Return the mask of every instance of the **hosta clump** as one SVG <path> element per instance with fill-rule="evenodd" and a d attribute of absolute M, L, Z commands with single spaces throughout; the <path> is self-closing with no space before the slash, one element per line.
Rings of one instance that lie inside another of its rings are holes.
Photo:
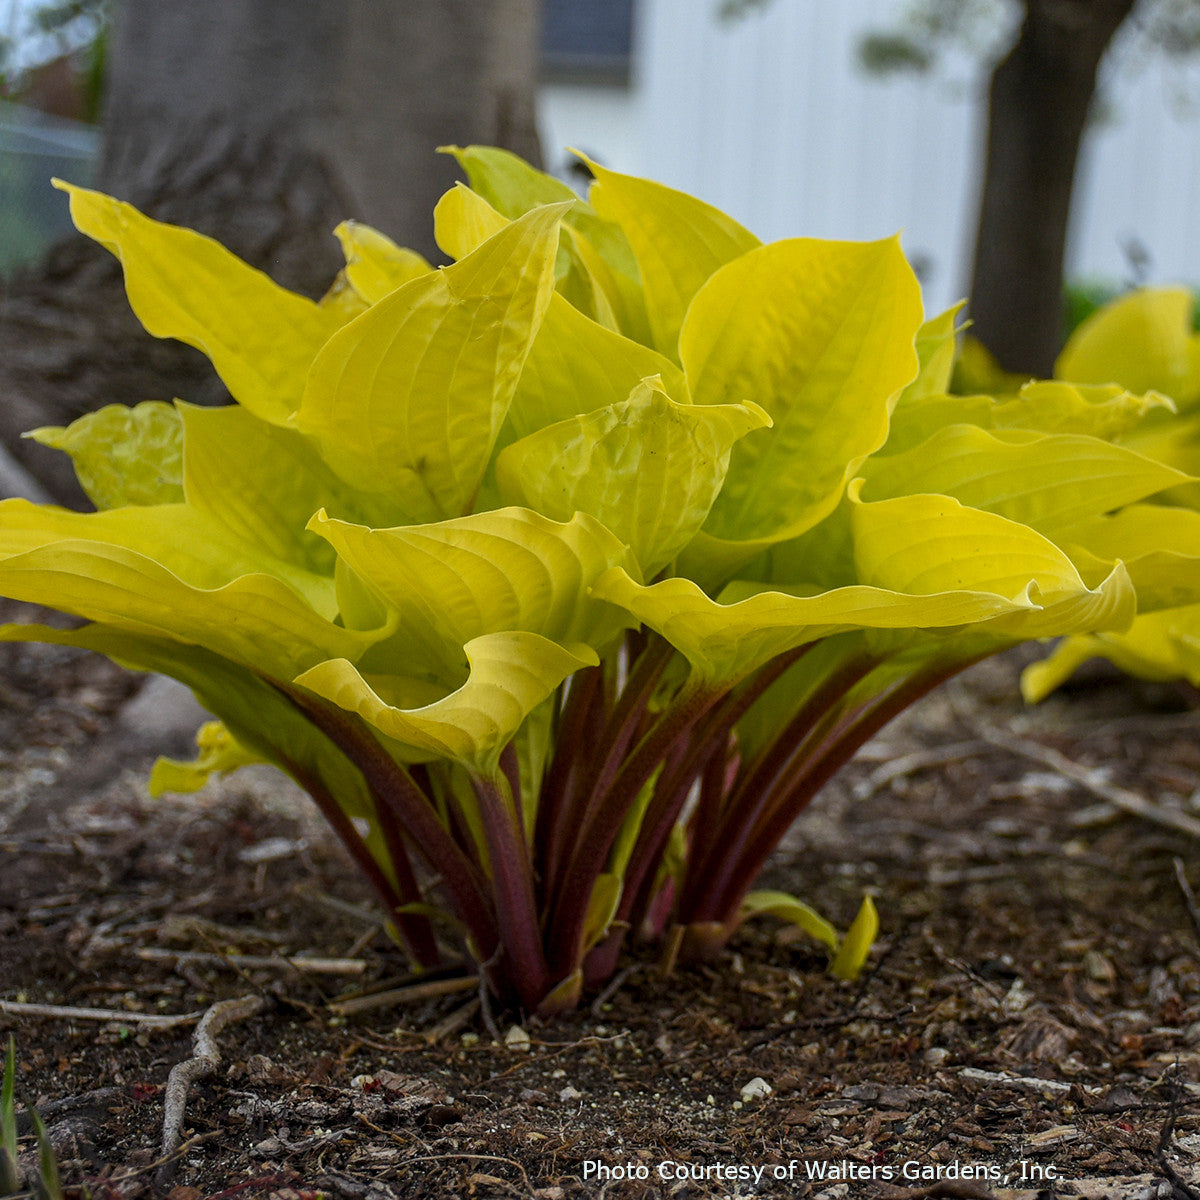
<path fill-rule="evenodd" d="M 1193 482 L 1097 518 L 1078 531 L 1079 554 L 1123 558 L 1135 583 L 1139 601 L 1139 615 L 1128 629 L 1081 634 L 1065 639 L 1049 658 L 1028 668 L 1021 683 L 1028 699 L 1040 700 L 1090 658 L 1105 658 L 1130 674 L 1156 681 L 1183 679 L 1200 686 L 1200 488 Z M 1147 456 L 1194 476 L 1200 473 L 1200 338 L 1194 331 L 1194 296 L 1182 287 L 1138 289 L 1105 305 L 1075 330 L 1056 365 L 1056 375 L 1092 386 L 1119 386 L 1147 395 L 1142 418 L 1112 426 L 1105 435 Z"/>
<path fill-rule="evenodd" d="M 465 953 L 503 999 L 551 1013 L 612 973 L 625 944 L 658 943 L 668 958 L 714 953 L 753 911 L 793 919 L 829 945 L 836 973 L 854 972 L 874 934 L 869 902 L 845 938 L 794 897 L 750 890 L 762 866 L 799 811 L 869 735 L 940 680 L 1019 639 L 1126 627 L 1136 604 L 1127 572 L 1117 561 L 1076 563 L 1066 548 L 1072 528 L 1184 480 L 1180 473 L 1086 432 L 1053 432 L 1057 397 L 984 422 L 942 416 L 955 332 L 952 312 L 923 325 L 919 289 L 895 239 L 863 244 L 794 239 L 767 245 L 699 199 L 599 167 L 588 203 L 502 151 L 455 150 L 468 178 L 436 207 L 436 238 L 454 264 L 440 270 L 359 225 L 339 228 L 347 268 L 320 305 L 284 291 L 204 237 L 154 222 L 106 196 L 70 188 L 75 223 L 122 259 L 131 304 L 150 332 L 196 344 L 208 355 L 237 403 L 217 410 L 154 401 L 107 409 L 34 436 L 69 453 L 98 512 L 81 514 L 9 500 L 0 507 L 0 591 L 84 617 L 83 628 L 7 627 L 3 637 L 68 642 L 183 680 L 221 721 L 202 730 L 195 764 L 159 764 L 152 785 L 180 789 L 254 760 L 275 763 L 307 788 L 378 893 L 397 937 L 418 967 Z M 1085 410 L 1095 398 L 1059 385 Z"/>

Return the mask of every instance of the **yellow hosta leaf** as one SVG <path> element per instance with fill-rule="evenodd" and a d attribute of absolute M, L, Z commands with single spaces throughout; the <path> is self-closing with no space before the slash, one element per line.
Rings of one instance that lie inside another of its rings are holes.
<path fill-rule="evenodd" d="M 1107 440 L 1122 436 L 1136 429 L 1146 415 L 1152 412 L 1175 413 L 1175 404 L 1169 397 L 1156 392 L 1136 395 L 1117 385 L 1077 385 L 1054 381 L 1036 381 L 1023 387 L 1016 398 L 997 404 L 992 412 L 991 420 L 997 428 L 1024 428 L 1049 433 L 1084 434 Z"/>
<path fill-rule="evenodd" d="M 510 224 L 453 266 L 407 283 L 362 314 L 332 338 L 314 363 L 295 426 L 315 441 L 323 457 L 346 482 L 395 504 L 399 520 L 426 521 L 459 516 L 471 508 L 531 345 L 553 291 L 553 267 L 562 207 L 541 208 Z"/>
<path fill-rule="evenodd" d="M 867 894 L 863 900 L 856 916 L 839 947 L 830 966 L 830 973 L 843 980 L 854 980 L 859 976 L 878 934 L 879 918 L 873 899 Z"/>
<path fill-rule="evenodd" d="M 705 525 L 706 534 L 729 541 L 781 540 L 801 534 L 832 511 L 862 459 L 886 440 L 890 410 L 900 390 L 914 377 L 918 363 L 912 340 L 922 319 L 919 286 L 895 239 L 867 244 L 796 239 L 768 245 L 747 253 L 715 274 L 694 299 L 680 341 L 683 363 L 696 405 L 753 401 L 767 410 L 775 425 L 740 442 L 732 454 L 726 484 Z"/>
<path fill-rule="evenodd" d="M 434 210 L 434 233 L 437 244 L 443 252 L 456 261 L 461 260 L 491 237 L 505 229 L 511 222 L 476 192 L 460 184 L 456 186 L 442 196 Z"/>
<path fill-rule="evenodd" d="M 769 890 L 761 890 L 748 893 L 742 903 L 742 918 L 761 915 L 773 916 L 803 930 L 832 951 L 836 951 L 839 940 L 837 932 L 833 925 L 807 904 L 786 892 Z"/>
<path fill-rule="evenodd" d="M 420 253 L 399 246 L 377 230 L 355 221 L 346 221 L 337 226 L 335 232 L 346 260 L 345 277 L 356 294 L 369 305 L 376 303 L 400 286 L 434 270 Z"/>
<path fill-rule="evenodd" d="M 1182 411 L 1200 399 L 1200 339 L 1191 331 L 1192 293 L 1182 288 L 1139 289 L 1099 309 L 1073 332 L 1055 366 L 1055 377 L 1077 383 L 1117 384 L 1135 393 L 1161 391 L 1176 401 Z"/>
<path fill-rule="evenodd" d="M 185 504 L 133 506 L 92 513 L 79 513 L 51 506 L 39 507 L 15 498 L 0 503 L 0 559 L 57 543 L 76 542 L 123 548 L 150 559 L 189 586 L 201 590 L 217 589 L 245 575 L 268 572 L 287 584 L 324 617 L 332 617 L 336 611 L 333 581 L 300 565 L 266 555 L 260 547 L 243 540 L 210 515 Z M 61 607 L 52 600 L 45 601 L 51 607 Z"/>
<path fill-rule="evenodd" d="M 915 495 L 868 503 L 859 501 L 857 481 L 850 489 L 857 573 L 865 582 L 910 595 L 983 592 L 1009 598 L 1013 609 L 982 619 L 972 631 L 1011 640 L 1056 636 L 1089 630 L 1126 628 L 1135 615 L 1136 598 L 1125 567 L 1118 563 L 1096 587 L 1089 587 L 1065 552 L 1033 529 L 992 513 L 966 507 L 947 495 Z"/>
<path fill-rule="evenodd" d="M 241 540 L 261 548 L 267 554 L 322 574 L 332 575 L 334 555 L 328 546 L 305 528 L 314 514 L 325 505 L 344 517 L 360 516 L 356 494 L 323 462 L 313 447 L 297 432 L 263 422 L 239 407 L 205 408 L 181 406 L 184 429 L 184 488 L 188 503 L 195 511 L 207 514 Z"/>
<path fill-rule="evenodd" d="M 690 303 L 705 282 L 722 266 L 760 245 L 759 240 L 726 214 L 696 198 L 656 182 L 618 173 L 586 159 L 596 178 L 589 198 L 598 215 L 611 221 L 622 230 L 637 259 L 653 345 L 670 358 L 677 359 L 679 336 Z"/>
<path fill-rule="evenodd" d="M 740 584 L 715 601 L 690 580 L 674 577 L 646 587 L 638 584 L 618 568 L 599 578 L 593 594 L 623 607 L 662 636 L 682 653 L 701 682 L 730 686 L 782 652 L 843 632 L 861 629 L 953 629 L 1032 606 L 1024 594 L 1011 598 L 981 591 L 958 590 L 926 595 L 907 595 L 875 587 L 856 585 L 813 595 L 798 595 Z"/>
<path fill-rule="evenodd" d="M 605 528 L 582 513 L 562 524 L 525 509 L 508 508 L 429 525 L 375 530 L 318 516 L 311 526 L 333 546 L 347 566 L 400 614 L 402 630 L 435 661 L 457 668 L 460 646 L 480 636 L 504 630 L 529 630 L 561 643 L 588 642 L 599 646 L 610 640 L 622 626 L 621 614 L 590 598 L 589 585 L 610 566 L 629 562 L 627 549 Z"/>
<path fill-rule="evenodd" d="M 191 761 L 183 761 L 160 757 L 153 766 L 148 786 L 151 795 L 157 797 L 170 792 L 189 794 L 203 789 L 214 774 L 223 775 L 245 766 L 266 761 L 263 757 L 241 746 L 221 721 L 206 722 L 196 733 L 197 757 Z"/>
<path fill-rule="evenodd" d="M 332 623 L 336 609 L 331 580 L 326 583 L 295 570 L 296 588 L 269 574 L 231 572 L 228 559 L 230 543 L 221 543 L 221 528 L 179 506 L 122 509 L 81 515 L 11 499 L 0 504 L 0 594 L 55 608 L 126 631 L 202 646 L 277 678 L 289 678 L 312 663 L 331 657 L 357 658 L 388 632 L 388 628 L 355 632 Z M 311 595 L 324 611 L 319 611 L 298 589 L 307 577 Z M 154 548 L 166 543 L 168 552 Z"/>
<path fill-rule="evenodd" d="M 69 193 L 72 218 L 78 230 L 104 245 L 122 262 L 130 305 L 147 331 L 158 337 L 175 338 L 196 347 L 207 356 L 234 398 L 257 416 L 274 423 L 284 423 L 299 405 L 309 367 L 320 348 L 344 321 L 336 307 L 325 308 L 279 286 L 213 240 L 192 231 L 152 220 L 131 206 L 94 191 L 56 181 L 56 185 Z"/>
<path fill-rule="evenodd" d="M 471 670 L 465 683 L 450 695 L 419 708 L 406 710 L 387 704 L 348 660 L 325 662 L 299 676 L 295 682 L 351 712 L 355 712 L 381 733 L 432 758 L 449 758 L 482 775 L 491 776 L 496 770 L 500 754 L 526 718 L 572 672 L 599 661 L 587 646 L 564 647 L 537 634 L 519 631 L 488 634 L 468 642 L 463 648 Z"/>
<path fill-rule="evenodd" d="M 962 301 L 938 315 L 925 321 L 916 332 L 915 344 L 919 365 L 917 375 L 903 390 L 897 403 L 897 413 L 906 405 L 932 396 L 943 395 L 949 390 L 955 357 L 957 335 L 960 331 L 957 320 L 967 302 Z"/>
<path fill-rule="evenodd" d="M 849 492 L 854 505 L 851 515 L 857 573 L 865 583 L 912 596 L 935 595 L 967 589 L 1007 597 L 1022 607 L 1031 607 L 1031 587 L 1044 596 L 1083 592 L 1086 588 L 1068 556 L 1048 539 L 1027 526 L 999 515 L 965 506 L 951 496 L 919 494 L 863 503 L 857 485 Z"/>
<path fill-rule="evenodd" d="M 569 301 L 604 325 L 648 345 L 650 334 L 640 287 L 638 264 L 624 234 L 616 224 L 602 218 L 564 183 L 532 167 L 513 153 L 495 147 L 442 147 L 456 158 L 468 175 L 472 189 L 505 218 L 514 219 L 538 205 L 572 201 L 563 223 L 571 235 L 563 241 L 572 263 L 568 275 L 560 280 L 560 287 Z"/>
<path fill-rule="evenodd" d="M 879 499 L 935 492 L 1031 527 L 1055 539 L 1076 524 L 1186 481 L 1188 476 L 1127 449 L 1090 436 L 1062 434 L 1042 435 L 1022 430 L 990 432 L 965 423 L 944 428 L 917 447 L 896 455 L 873 458 L 862 466 L 864 499 Z"/>
<path fill-rule="evenodd" d="M 1184 679 L 1200 687 L 1200 659 L 1188 645 L 1200 628 L 1200 603 L 1138 615 L 1126 632 L 1087 634 L 1065 638 L 1048 657 L 1027 667 L 1021 677 L 1022 694 L 1028 703 L 1037 703 L 1059 687 L 1084 663 L 1093 658 L 1106 659 L 1121 670 L 1138 678 L 1156 682 Z"/>
<path fill-rule="evenodd" d="M 41 427 L 24 435 L 46 446 L 63 451 L 71 456 L 80 486 L 99 510 L 132 505 L 154 505 L 182 501 L 182 423 L 175 406 L 151 400 L 132 407 L 109 405 L 80 417 L 66 427 Z"/>
<path fill-rule="evenodd" d="M 535 207 L 566 201 L 579 201 L 578 197 L 567 184 L 535 168 L 513 152 L 497 147 L 473 145 L 468 147 L 440 146 L 438 152 L 452 155 L 467 173 L 473 190 L 507 218 L 514 219 Z"/>
<path fill-rule="evenodd" d="M 659 353 L 596 323 L 572 306 L 564 297 L 556 293 L 551 299 L 542 326 L 530 352 L 509 412 L 509 441 L 528 436 L 546 426 L 626 400 L 640 380 L 659 375 L 668 394 L 683 402 L 689 394 L 680 368 Z"/>
<path fill-rule="evenodd" d="M 676 403 L 663 391 L 657 378 L 640 384 L 629 399 L 540 430 L 508 447 L 496 461 L 496 476 L 504 502 L 522 504 L 557 520 L 566 520 L 579 510 L 597 519 L 631 549 L 646 578 L 656 575 L 695 536 L 723 483 L 731 449 L 737 439 L 771 421 L 756 404 L 699 406 Z"/>

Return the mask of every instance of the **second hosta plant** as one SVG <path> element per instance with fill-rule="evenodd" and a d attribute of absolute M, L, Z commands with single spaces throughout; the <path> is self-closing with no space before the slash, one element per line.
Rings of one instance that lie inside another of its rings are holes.
<path fill-rule="evenodd" d="M 83 617 L 81 628 L 5 627 L 3 637 L 68 642 L 183 680 L 221 721 L 202 730 L 195 764 L 159 764 L 153 785 L 180 790 L 248 762 L 273 762 L 310 792 L 379 896 L 398 940 L 420 968 L 457 954 L 475 962 L 499 997 L 545 1013 L 566 1008 L 613 972 L 624 947 L 656 942 L 669 957 L 712 954 L 755 911 L 797 921 L 829 946 L 835 972 L 854 973 L 874 932 L 869 901 L 845 938 L 795 897 L 752 890 L 765 861 L 818 788 L 884 723 L 944 678 L 1019 639 L 1126 628 L 1135 613 L 1135 592 L 1120 562 L 1069 554 L 1073 529 L 1187 479 L 1182 473 L 1094 435 L 1094 413 L 1134 399 L 1073 389 L 990 410 L 987 423 L 938 417 L 953 355 L 953 313 L 924 324 L 918 285 L 895 239 L 863 244 L 794 238 L 767 245 L 701 200 L 598 166 L 589 202 L 499 150 L 456 150 L 469 180 L 435 210 L 436 239 L 454 264 L 438 270 L 365 227 L 340 228 L 347 268 L 321 304 L 284 291 L 205 237 L 152 221 L 118 200 L 71 187 L 75 223 L 121 258 L 131 304 L 150 333 L 189 341 L 209 356 L 236 403 L 217 409 L 154 400 L 103 410 L 33 436 L 68 453 L 97 511 L 83 514 L 11 500 L 0 505 L 0 593 Z"/>

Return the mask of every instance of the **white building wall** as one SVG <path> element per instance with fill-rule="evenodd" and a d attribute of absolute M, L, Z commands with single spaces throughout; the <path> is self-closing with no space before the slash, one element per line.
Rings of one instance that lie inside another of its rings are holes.
<path fill-rule="evenodd" d="M 632 86 L 627 89 L 555 84 L 543 90 L 543 132 L 548 161 L 561 168 L 560 146 L 578 145 L 614 168 L 646 175 L 697 194 L 727 211 L 766 240 L 795 235 L 847 238 L 879 238 L 902 228 L 904 245 L 925 279 L 928 309 L 941 309 L 965 293 L 970 266 L 986 79 L 975 64 L 951 63 L 934 76 L 881 79 L 865 75 L 856 64 L 856 45 L 864 31 L 887 27 L 897 15 L 895 0 L 776 0 L 732 23 L 716 19 L 717 0 L 640 0 Z M 1200 65 L 1173 67 L 1157 55 L 1136 68 L 1118 47 L 1116 71 L 1110 72 L 1111 118 L 1093 130 L 1077 188 L 1077 217 L 1068 254 L 1070 277 L 1121 282 L 1131 276 L 1124 245 L 1135 236 L 1150 256 L 1147 281 L 1200 280 Z"/>

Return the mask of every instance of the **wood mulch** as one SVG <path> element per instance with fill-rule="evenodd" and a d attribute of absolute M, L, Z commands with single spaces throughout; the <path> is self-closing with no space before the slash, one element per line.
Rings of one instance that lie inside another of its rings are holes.
<path fill-rule="evenodd" d="M 135 681 L 99 660 L 61 649 L 0 647 L 0 1035 L 15 1035 L 19 1087 L 48 1123 L 70 1196 L 215 1200 L 219 1197 L 529 1197 L 880 1197 L 884 1200 L 1069 1196 L 1196 1200 L 1200 1193 L 1200 886 L 1200 717 L 1187 694 L 1102 673 L 1031 711 L 1015 700 L 1018 661 L 998 660 L 951 684 L 873 742 L 795 828 L 764 883 L 797 892 L 845 926 L 867 889 L 877 896 L 884 926 L 868 973 L 854 985 L 829 979 L 812 944 L 769 921 L 747 927 L 721 961 L 662 975 L 652 961 L 630 958 L 610 988 L 552 1025 L 486 1009 L 462 980 L 413 980 L 379 928 L 368 897 L 305 799 L 269 771 L 240 774 L 196 798 L 147 799 L 145 743 L 110 740 Z M 24 1115 L 22 1152 L 33 1150 Z"/>

